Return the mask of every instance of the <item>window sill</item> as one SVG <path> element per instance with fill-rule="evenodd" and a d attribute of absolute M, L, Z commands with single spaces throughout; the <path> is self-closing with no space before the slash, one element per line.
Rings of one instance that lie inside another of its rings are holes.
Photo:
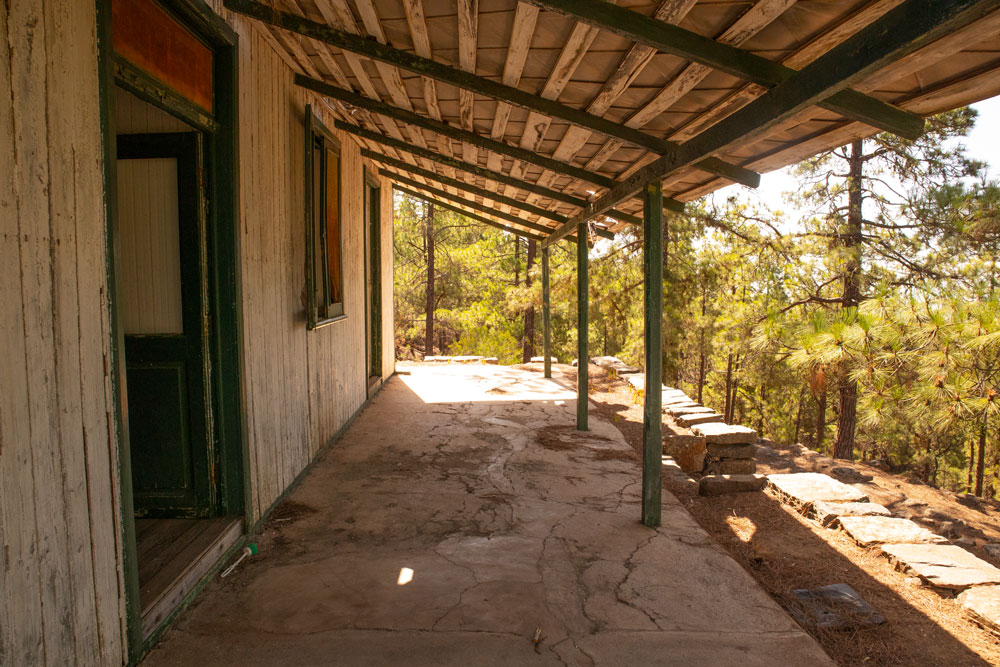
<path fill-rule="evenodd" d="M 340 315 L 318 321 L 309 329 L 314 331 L 328 326 L 344 320 L 348 319 L 348 315 L 344 314 Z"/>

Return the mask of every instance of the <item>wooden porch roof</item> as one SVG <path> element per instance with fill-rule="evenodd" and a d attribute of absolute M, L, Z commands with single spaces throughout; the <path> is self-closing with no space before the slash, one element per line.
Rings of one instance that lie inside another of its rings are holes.
<path fill-rule="evenodd" d="M 479 203 L 477 214 L 536 235 L 558 227 L 676 145 L 688 142 L 862 30 L 876 23 L 905 0 L 657 0 L 620 0 L 616 8 L 595 0 L 268 0 L 225 0 L 226 7 L 255 16 L 257 27 L 298 74 L 297 83 L 327 95 L 340 128 L 354 133 L 374 158 L 385 154 L 384 174 L 431 198 L 451 194 L 451 204 L 469 210 L 462 201 Z M 1000 2 L 970 0 L 962 5 L 974 14 L 929 43 L 888 61 L 853 83 L 853 91 L 825 98 L 759 133 L 753 133 L 662 179 L 665 197 L 688 202 L 736 180 L 752 184 L 756 172 L 767 172 L 884 129 L 908 133 L 914 114 L 925 116 L 1000 94 Z M 635 197 L 613 201 L 593 220 L 612 229 L 637 221 L 642 202 Z M 667 23 L 681 29 L 660 34 Z"/>

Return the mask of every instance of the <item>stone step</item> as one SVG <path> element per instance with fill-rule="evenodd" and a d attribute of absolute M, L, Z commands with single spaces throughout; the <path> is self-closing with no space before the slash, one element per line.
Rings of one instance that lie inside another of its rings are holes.
<path fill-rule="evenodd" d="M 924 528 L 909 519 L 887 516 L 843 516 L 836 520 L 838 525 L 853 539 L 859 544 L 866 547 L 881 544 L 937 544 L 946 543 L 947 539 Z"/>
<path fill-rule="evenodd" d="M 767 478 L 761 475 L 747 474 L 742 475 L 705 475 L 699 482 L 699 494 L 703 496 L 712 496 L 743 492 L 755 492 L 763 490 Z"/>
<path fill-rule="evenodd" d="M 749 444 L 757 441 L 757 432 L 741 425 L 732 425 L 716 422 L 697 424 L 691 428 L 695 434 L 705 436 L 708 443 L 723 444 Z"/>
<path fill-rule="evenodd" d="M 882 505 L 868 502 L 838 502 L 816 501 L 811 504 L 811 514 L 820 524 L 829 527 L 840 517 L 847 516 L 891 516 L 890 511 Z"/>
<path fill-rule="evenodd" d="M 720 459 L 724 458 L 731 459 L 741 459 L 754 458 L 756 450 L 755 444 L 729 444 L 707 443 L 707 452 L 709 457 L 716 459 Z"/>
<path fill-rule="evenodd" d="M 694 414 L 678 416 L 676 420 L 679 425 L 686 428 L 690 428 L 699 425 L 716 422 L 722 422 L 723 416 L 714 412 L 706 414 Z"/>
<path fill-rule="evenodd" d="M 718 459 L 716 460 L 708 460 L 705 464 L 703 471 L 705 475 L 748 475 L 756 472 L 756 462 L 752 459 Z"/>
<path fill-rule="evenodd" d="M 713 414 L 716 412 L 710 408 L 696 404 L 694 405 L 668 406 L 666 409 L 671 415 L 676 417 L 700 414 Z"/>
<path fill-rule="evenodd" d="M 704 467 L 706 455 L 706 445 L 704 437 L 689 435 L 664 435 L 663 440 L 663 453 L 673 458 L 684 471 L 700 473 Z"/>
<path fill-rule="evenodd" d="M 869 497 L 861 491 L 821 473 L 808 472 L 804 473 L 785 473 L 768 475 L 768 486 L 785 502 L 806 512 L 810 511 L 812 503 L 819 501 L 842 502 L 867 502 Z"/>
<path fill-rule="evenodd" d="M 1000 584 L 1000 570 L 958 546 L 939 544 L 887 544 L 882 546 L 881 550 L 897 568 L 919 577 L 932 586 L 953 590 L 963 590 L 970 587 L 988 584 Z"/>
<path fill-rule="evenodd" d="M 479 363 L 485 358 L 481 356 L 465 355 L 467 356 L 457 356 L 451 358 L 454 363 Z"/>
<path fill-rule="evenodd" d="M 530 363 L 544 363 L 545 359 L 545 356 L 536 356 L 530 358 Z M 559 363 L 556 357 L 550 357 L 550 362 L 553 364 Z"/>
<path fill-rule="evenodd" d="M 975 621 L 981 624 L 995 633 L 1000 634 L 1000 586 L 978 586 L 968 589 L 958 595 L 957 601 Z"/>

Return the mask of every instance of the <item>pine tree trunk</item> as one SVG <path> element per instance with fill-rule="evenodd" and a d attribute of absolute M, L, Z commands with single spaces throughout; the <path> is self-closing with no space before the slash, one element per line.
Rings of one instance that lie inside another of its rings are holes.
<path fill-rule="evenodd" d="M 842 242 L 846 252 L 846 264 L 844 268 L 843 283 L 842 309 L 856 308 L 861 300 L 862 245 L 863 167 L 863 140 L 857 140 L 851 143 L 851 153 L 849 161 L 847 229 L 842 236 Z M 834 458 L 853 460 L 857 419 L 857 383 L 847 376 L 846 369 L 841 368 L 837 432 L 834 447 Z"/>
<path fill-rule="evenodd" d="M 988 419 L 985 415 L 980 430 L 978 448 L 979 446 L 976 474 L 976 484 L 975 495 L 982 498 L 984 483 L 985 461 L 985 452 L 988 423 Z"/>
<path fill-rule="evenodd" d="M 969 446 L 969 460 L 967 472 L 967 486 L 966 493 L 972 493 L 974 488 L 973 485 L 973 477 L 976 466 L 976 441 L 970 439 Z"/>
<path fill-rule="evenodd" d="M 733 362 L 733 356 L 731 352 L 728 356 L 725 383 L 725 402 L 723 416 L 725 422 L 730 424 L 731 404 L 731 398 Z"/>
<path fill-rule="evenodd" d="M 535 338 L 535 313 L 533 305 L 528 307 L 524 314 L 524 329 L 522 362 L 527 363 L 535 354 L 534 340 Z M 532 284 L 531 274 L 531 270 L 535 261 L 537 249 L 536 240 L 527 240 L 527 247 L 525 281 L 525 287 L 530 288 Z"/>
<path fill-rule="evenodd" d="M 433 221 L 434 215 L 434 204 L 428 202 L 425 215 L 425 244 L 427 259 L 426 299 L 425 308 L 426 313 L 425 332 L 425 356 L 433 356 L 434 330 L 434 316 L 435 304 L 434 300 L 435 288 L 435 267 Z"/>
<path fill-rule="evenodd" d="M 806 387 L 803 386 L 800 390 L 796 420 L 795 431 L 793 443 L 798 443 L 800 438 L 801 429 L 803 412 L 803 406 Z"/>
<path fill-rule="evenodd" d="M 819 452 L 825 440 L 826 420 L 827 396 L 825 388 L 817 397 L 817 413 L 815 427 L 816 432 L 815 443 L 815 449 Z"/>

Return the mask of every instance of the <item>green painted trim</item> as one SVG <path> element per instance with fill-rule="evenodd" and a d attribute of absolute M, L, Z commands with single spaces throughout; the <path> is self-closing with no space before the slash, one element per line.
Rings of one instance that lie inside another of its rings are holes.
<path fill-rule="evenodd" d="M 507 226 L 484 217 L 464 210 L 460 208 L 398 185 L 393 184 L 393 189 L 412 197 L 417 198 L 436 205 L 487 225 L 500 229 L 509 233 L 538 241 L 541 241 L 544 237 Z"/>
<path fill-rule="evenodd" d="M 550 291 L 550 252 L 548 248 L 542 248 L 542 288 L 543 332 L 544 378 L 552 378 L 551 367 L 551 324 Z"/>
<path fill-rule="evenodd" d="M 662 467 L 663 442 L 662 431 L 662 366 L 663 271 L 663 218 L 662 185 L 657 181 L 646 185 L 644 192 L 643 264 L 644 276 L 644 323 L 645 377 L 643 431 L 642 506 L 642 524 L 652 527 L 659 526 L 661 521 Z"/>
<path fill-rule="evenodd" d="M 115 76 L 111 37 L 111 0 L 96 0 L 98 61 L 98 76 L 101 130 L 103 149 L 103 176 L 105 196 L 106 280 L 106 304 L 111 346 L 108 372 L 111 382 L 112 424 L 108 424 L 117 445 L 117 461 L 116 472 L 119 479 L 120 497 L 118 509 L 121 513 L 121 555 L 124 584 L 124 607 L 126 634 L 125 658 L 129 664 L 137 664 L 142 652 L 142 629 L 139 602 L 139 584 L 131 475 L 127 406 L 125 393 L 124 334 L 118 305 L 120 298 L 117 276 L 121 273 L 120 248 L 118 244 L 116 212 L 117 178 L 117 142 L 115 126 L 114 101 Z"/>
<path fill-rule="evenodd" d="M 138 97 L 197 129 L 208 133 L 217 132 L 219 125 L 213 115 L 192 102 L 123 58 L 115 54 L 112 58 L 116 82 L 123 88 Z"/>
<path fill-rule="evenodd" d="M 577 229 L 577 236 L 580 241 L 577 245 L 577 308 L 578 362 L 576 428 L 581 431 L 589 430 L 588 420 L 589 404 L 589 353 L 588 349 L 589 325 L 589 282 L 588 271 L 589 255 L 587 222 L 582 222 Z"/>
<path fill-rule="evenodd" d="M 572 18 L 654 48 L 659 51 L 697 62 L 746 80 L 769 87 L 782 83 L 795 74 L 795 70 L 748 51 L 722 43 L 672 24 L 652 18 L 602 0 L 526 0 L 531 4 Z M 909 112 L 870 96 L 851 90 L 842 90 L 821 102 L 820 106 L 850 118 L 913 140 L 923 133 L 924 121 L 920 115 Z"/>

